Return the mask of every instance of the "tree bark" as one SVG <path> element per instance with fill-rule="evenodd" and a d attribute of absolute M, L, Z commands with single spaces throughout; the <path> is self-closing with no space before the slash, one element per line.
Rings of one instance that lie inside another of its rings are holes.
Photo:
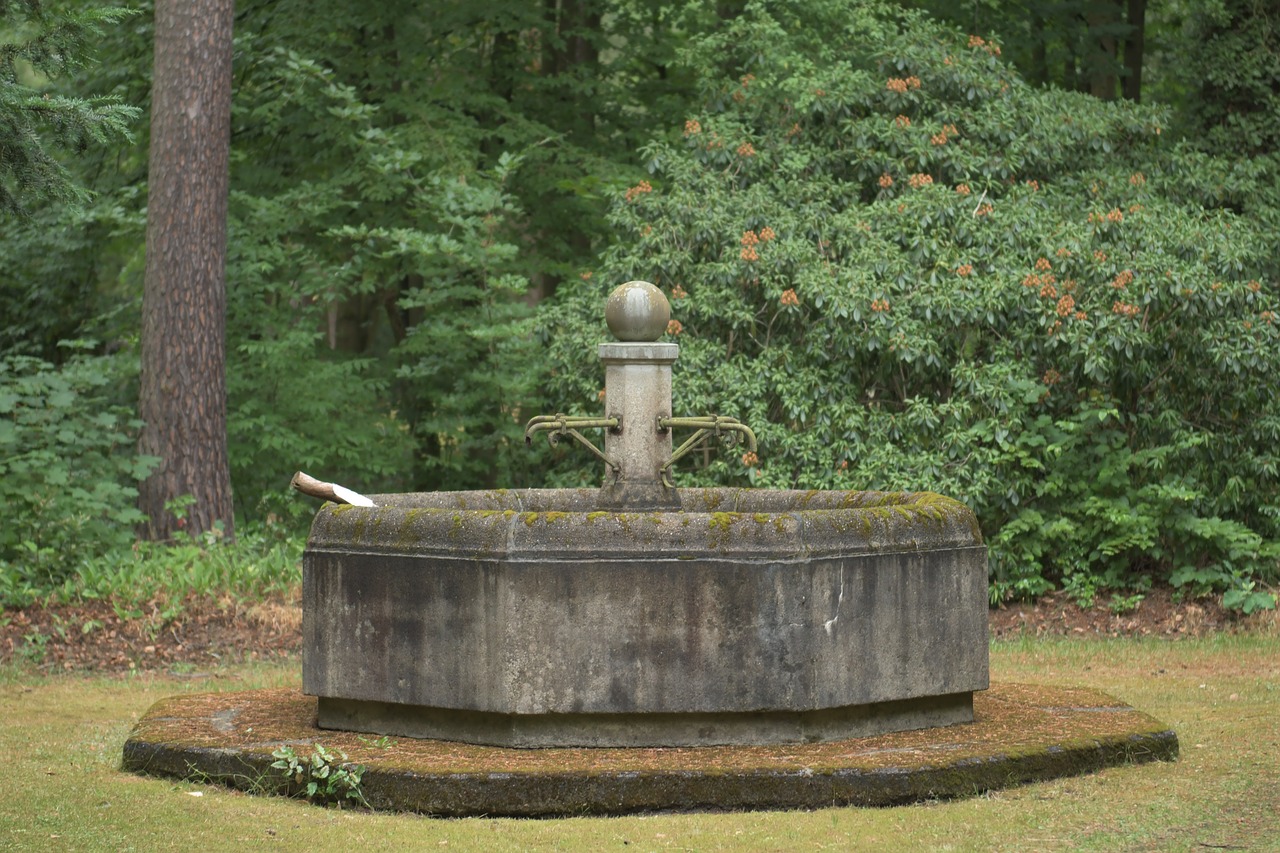
<path fill-rule="evenodd" d="M 602 21 L 601 3 L 597 0 L 544 0 L 543 17 L 546 30 L 552 35 L 541 42 L 540 72 L 547 78 L 565 78 L 558 81 L 562 93 L 559 97 L 565 105 L 560 125 L 571 142 L 589 149 L 594 145 L 597 128 L 593 100 L 576 95 L 574 78 L 598 79 L 599 51 L 598 46 Z M 526 295 L 526 301 L 535 304 L 554 295 L 564 277 L 558 274 L 539 274 L 532 279 L 533 286 Z M 591 255 L 591 232 L 585 229 L 570 229 L 562 238 L 575 258 L 586 259 Z"/>
<path fill-rule="evenodd" d="M 1032 58 L 1031 79 L 1037 86 L 1046 86 L 1049 81 L 1047 45 L 1046 41 L 1048 37 L 1046 30 L 1045 19 L 1039 8 L 1033 5 L 1030 14 L 1029 25 L 1032 44 Z"/>
<path fill-rule="evenodd" d="M 1117 93 L 1117 41 L 1113 32 L 1118 16 L 1118 7 L 1110 0 L 1099 0 L 1091 5 L 1087 18 L 1091 45 L 1091 52 L 1088 60 L 1087 73 L 1090 93 L 1102 100 L 1115 100 Z"/>
<path fill-rule="evenodd" d="M 1124 50 L 1124 63 L 1127 73 L 1123 83 L 1124 97 L 1136 103 L 1141 102 L 1142 69 L 1144 57 L 1145 37 L 1145 17 L 1147 0 L 1128 0 L 1127 24 L 1132 28 L 1125 39 Z"/>
<path fill-rule="evenodd" d="M 225 326 L 226 304 L 225 273 L 234 0 L 156 0 L 148 206 L 141 353 L 140 416 L 144 421 L 139 450 L 163 460 L 156 472 L 139 486 L 139 507 L 149 520 L 146 536 L 167 540 L 180 530 L 201 534 L 221 523 L 228 538 L 234 534 L 226 429 Z M 165 505 L 188 494 L 194 501 L 181 519 Z"/>

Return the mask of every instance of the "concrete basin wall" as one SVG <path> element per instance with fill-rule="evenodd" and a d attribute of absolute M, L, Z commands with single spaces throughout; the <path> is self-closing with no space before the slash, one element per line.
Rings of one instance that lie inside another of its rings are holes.
<path fill-rule="evenodd" d="M 533 490 L 376 496 L 377 508 L 326 506 L 317 516 L 304 558 L 304 691 L 321 698 L 321 724 L 514 745 L 680 743 L 818 739 L 971 719 L 971 693 L 987 687 L 986 553 L 972 513 L 958 502 L 927 493 L 682 490 L 682 512 L 621 513 L 592 510 L 593 491 Z"/>

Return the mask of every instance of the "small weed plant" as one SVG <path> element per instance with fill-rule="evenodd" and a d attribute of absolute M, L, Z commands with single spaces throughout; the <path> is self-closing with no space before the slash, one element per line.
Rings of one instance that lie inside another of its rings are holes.
<path fill-rule="evenodd" d="M 370 807 L 362 791 L 362 778 L 365 768 L 361 765 L 348 764 L 346 753 L 341 750 L 330 750 L 316 743 L 310 757 L 299 757 L 292 747 L 286 745 L 274 750 L 272 754 L 277 760 L 270 765 L 271 769 L 281 770 L 290 791 L 315 803 L 343 805 L 346 801 L 351 800 L 365 807 Z"/>

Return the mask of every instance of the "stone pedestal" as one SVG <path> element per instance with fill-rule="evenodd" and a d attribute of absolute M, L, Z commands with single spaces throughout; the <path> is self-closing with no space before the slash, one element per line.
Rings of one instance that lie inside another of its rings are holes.
<path fill-rule="evenodd" d="M 635 511 L 679 506 L 674 490 L 663 487 L 659 470 L 672 455 L 672 436 L 669 430 L 657 430 L 657 417 L 671 417 L 672 367 L 678 356 L 679 347 L 672 343 L 646 342 L 600 343 L 599 356 L 605 368 L 605 417 L 619 417 L 620 427 L 605 433 L 604 452 L 620 466 L 618 477 L 607 476 L 601 499 L 601 508 L 625 508 Z"/>

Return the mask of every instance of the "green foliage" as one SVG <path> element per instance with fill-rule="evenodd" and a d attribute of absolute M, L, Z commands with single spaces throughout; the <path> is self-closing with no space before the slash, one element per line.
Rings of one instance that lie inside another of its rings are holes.
<path fill-rule="evenodd" d="M 254 526 L 240 529 L 234 542 L 227 542 L 215 531 L 170 543 L 140 541 L 130 547 L 118 546 L 99 555 L 83 558 L 74 564 L 57 563 L 72 571 L 59 573 L 61 579 L 29 575 L 21 560 L 0 565 L 0 607 L 25 607 L 37 602 L 64 603 L 95 599 L 111 601 L 122 618 L 139 619 L 150 613 L 158 619 L 157 628 L 179 615 L 188 597 L 229 596 L 234 600 L 251 601 L 295 593 L 300 581 L 300 564 L 303 540 L 287 535 L 282 527 Z"/>
<path fill-rule="evenodd" d="M 1235 152 L 1248 156 L 1273 158 L 1280 143 L 1280 11 L 1272 4 L 1260 3 L 1255 0 L 1210 0 L 1196 4 L 1187 22 L 1188 46 L 1181 71 L 1198 92 L 1187 104 L 1189 124 L 1201 132 L 1198 142 L 1208 150 Z"/>
<path fill-rule="evenodd" d="M 1280 228 L 1280 11 L 1275 5 L 1247 0 L 1213 0 L 1195 5 L 1186 23 L 1186 45 L 1178 66 L 1191 95 L 1178 115 L 1184 132 L 1196 147 L 1234 159 L 1240 181 L 1249 189 L 1233 202 L 1261 222 L 1273 233 Z M 1280 248 L 1273 247 L 1271 268 L 1280 263 Z"/>
<path fill-rule="evenodd" d="M 40 0 L 3 0 L 0 4 L 0 106 L 0 213 L 19 213 L 31 199 L 48 199 L 73 204 L 86 202 L 88 195 L 70 171 L 50 152 L 51 147 L 77 153 L 89 147 L 129 138 L 129 127 L 140 111 L 111 97 L 82 98 L 49 91 L 47 80 L 64 75 L 85 63 L 89 42 L 103 34 L 104 25 L 117 23 L 133 13 L 125 10 L 94 6 L 67 8 Z"/>
<path fill-rule="evenodd" d="M 130 363 L 122 357 L 95 357 L 79 352 L 59 368 L 33 357 L 0 356 L 0 503 L 6 510 L 0 530 L 0 576 L 7 587 L 47 589 L 72 577 L 81 563 L 130 546 L 135 526 L 144 519 L 135 507 L 136 484 L 154 468 L 156 460 L 135 454 L 138 420 L 113 394 L 119 385 L 130 383 Z M 70 350 L 87 350 L 88 344 L 68 343 Z"/>
<path fill-rule="evenodd" d="M 29 354 L 57 364 L 68 355 L 58 342 L 73 338 L 97 338 L 114 350 L 136 340 L 140 297 L 146 186 L 138 183 L 140 173 L 145 177 L 146 149 L 130 140 L 147 138 L 145 116 L 140 109 L 120 107 L 109 113 L 121 122 L 121 131 L 95 144 L 59 146 L 53 129 L 27 124 L 25 157 L 41 159 L 48 169 L 70 182 L 52 195 L 43 195 L 34 187 L 21 198 L 22 215 L 7 217 L 0 253 L 0 352 Z M 151 46 L 144 41 L 126 54 L 147 67 L 129 68 L 120 46 L 140 39 L 141 16 L 122 6 L 124 0 L 104 0 L 92 4 L 42 3 L 8 3 L 0 16 L 0 39 L 9 50 L 43 40 L 45 73 L 35 70 L 31 60 L 16 58 L 10 66 L 29 96 L 34 91 L 45 106 L 61 103 L 59 97 L 96 105 L 144 104 L 148 95 Z M 0 126 L 16 132 L 22 123 L 7 126 L 0 106 Z M 0 91 L 11 95 L 19 90 L 0 80 Z M 44 111 L 38 115 L 64 122 L 61 113 Z M 58 123 L 57 130 L 71 133 L 76 123 Z M 4 172 L 12 163 L 0 162 L 0 183 Z M 80 21 L 87 26 L 63 26 L 69 21 Z M 59 36 L 51 42 L 41 34 Z"/>
<path fill-rule="evenodd" d="M 1108 608 L 1113 614 L 1121 615 L 1135 611 L 1140 605 L 1145 596 L 1142 592 L 1126 595 L 1120 594 L 1116 594 L 1112 596 L 1108 604 Z"/>
<path fill-rule="evenodd" d="M 679 465 L 684 481 L 839 487 L 935 488 L 970 501 L 991 541 L 995 596 L 1037 594 L 1057 583 L 1086 598 L 1161 577 L 1253 607 L 1275 576 L 1277 533 L 1275 363 L 1275 173 L 1268 154 L 1272 45 L 1266 8 L 1227 0 L 1188 12 L 1187 68 L 1209 88 L 1194 120 L 1028 87 L 983 43 L 884 4 L 843 2 L 725 4 L 620 0 L 543 4 L 449 0 L 425 12 L 403 0 L 364 9 L 330 0 L 249 0 L 238 4 L 228 277 L 229 435 L 237 513 L 247 520 L 299 528 L 310 509 L 284 492 L 299 467 L 366 491 L 599 483 L 599 470 L 571 449 L 525 451 L 519 424 L 537 411 L 597 412 L 600 378 L 590 352 L 604 334 L 597 300 L 626 277 L 652 278 L 672 293 L 681 344 L 677 412 L 735 414 L 758 428 L 764 464 L 742 465 L 737 455 Z M 58 166 L 98 198 L 71 208 L 34 197 L 0 246 L 0 351 L 62 361 L 59 339 L 92 336 L 130 352 L 141 284 L 146 149 L 123 144 L 122 130 L 147 138 L 141 114 L 106 107 L 146 102 L 151 60 L 149 2 L 125 25 L 121 0 L 100 0 L 89 10 L 42 3 L 1 4 L 3 104 L 39 93 L 54 74 L 70 98 L 111 115 L 103 139 Z M 19 588 L 58 589 L 70 570 L 40 566 L 61 550 L 49 524 L 5 546 Z M 1084 58 L 1076 3 L 1039 3 L 1049 66 Z M 1024 8 L 987 0 L 964 7 L 980 34 L 1031 25 Z M 131 522 L 83 529 L 85 566 L 126 539 Z M 97 464 L 114 488 L 131 489 L 125 453 Z M 1035 39 L 1004 38 L 1004 54 L 1030 68 Z M 84 70 L 83 34 L 90 34 L 103 64 Z M 1210 134 L 1180 148 L 1167 127 Z M 554 293 L 558 304 L 533 323 L 531 305 Z M 1182 6 L 1147 26 L 1168 35 Z"/>
<path fill-rule="evenodd" d="M 1223 605 L 1228 608 L 1238 610 L 1248 615 L 1261 610 L 1274 610 L 1277 605 L 1277 596 L 1272 593 L 1257 589 L 1257 582 L 1253 580 L 1248 580 L 1227 590 L 1223 595 Z"/>
<path fill-rule="evenodd" d="M 717 20 L 707 3 L 676 9 L 652 0 L 558 4 L 444 2 L 427 14 L 403 0 L 365 9 L 330 0 L 248 0 L 237 7 L 228 272 L 228 346 L 229 442 L 237 513 L 247 519 L 296 516 L 298 505 L 284 494 L 290 473 L 302 467 L 368 492 L 538 483 L 537 458 L 520 441 L 521 417 L 540 408 L 532 378 L 539 364 L 526 326 L 532 303 L 584 269 L 607 234 L 607 193 L 640 175 L 634 149 L 656 115 L 681 115 L 690 94 L 688 75 L 672 69 L 673 55 L 690 30 Z M 15 273 L 0 283 L 0 295 L 18 319 L 0 328 L 0 346 L 53 358 L 53 342 L 68 335 L 135 337 L 141 283 L 145 150 L 119 148 L 108 158 L 93 150 L 71 165 L 101 196 L 74 216 L 37 208 L 34 222 L 0 247 L 0 266 Z M 150 3 L 131 24 L 109 29 L 98 46 L 105 65 L 73 80 L 79 96 L 145 103 L 151 56 Z M 99 6 L 118 16 L 118 0 L 101 0 Z M 97 320 L 107 306 L 124 305 L 113 317 Z M 145 121 L 131 129 L 145 141 Z"/>
<path fill-rule="evenodd" d="M 316 743 L 310 758 L 300 758 L 290 746 L 284 745 L 271 752 L 277 760 L 269 766 L 274 769 L 281 770 L 288 786 L 306 799 L 323 804 L 335 803 L 340 807 L 345 800 L 352 800 L 369 808 L 361 787 L 364 766 L 347 764 L 347 754 L 341 750 L 330 750 Z"/>
<path fill-rule="evenodd" d="M 73 582 L 54 590 L 53 597 L 59 600 L 94 598 L 134 604 L 160 600 L 179 602 L 189 596 L 227 595 L 239 600 L 260 600 L 274 595 L 291 593 L 300 583 L 301 539 L 282 535 L 282 530 L 263 526 L 238 530 L 235 542 L 227 542 L 214 531 L 187 540 L 166 544 L 138 542 L 130 550 L 113 552 L 101 558 L 86 562 Z"/>
<path fill-rule="evenodd" d="M 6 224 L 4 240 L 0 247 L 0 302 L 8 319 L 0 327 L 0 352 L 32 355 L 57 364 L 69 354 L 58 342 L 74 338 L 108 339 L 109 330 L 95 321 L 112 308 L 119 310 L 119 298 L 111 305 L 114 294 L 99 293 L 94 268 L 111 253 L 104 232 L 116 225 L 105 220 L 111 216 L 106 205 L 95 199 L 79 209 L 56 204 L 34 207 L 28 215 Z"/>
<path fill-rule="evenodd" d="M 495 169 L 481 172 L 457 162 L 453 150 L 434 146 L 431 136 L 451 120 L 406 123 L 383 104 L 368 100 L 321 64 L 280 48 L 262 55 L 243 81 L 244 89 L 292 92 L 290 106 L 273 100 L 239 102 L 233 119 L 253 128 L 235 154 L 234 183 L 254 188 L 232 192 L 229 271 L 229 430 L 234 483 L 241 512 L 282 511 L 293 505 L 283 493 L 293 470 L 323 471 L 327 478 L 356 485 L 374 483 L 382 490 L 473 483 L 494 470 L 519 433 L 511 414 L 525 386 L 527 338 L 518 332 L 528 280 L 517 272 L 506 222 L 518 213 L 504 185 L 517 160 L 502 157 Z M 308 146 L 261 157 L 249 142 L 275 140 L 297 122 L 321 129 Z M 317 161 L 333 163 L 330 168 L 298 170 L 313 145 Z"/>
<path fill-rule="evenodd" d="M 444 203 L 444 216 L 455 223 L 454 233 L 459 239 L 456 257 L 466 265 L 457 271 L 427 271 L 422 278 L 433 283 L 403 295 L 399 307 L 422 312 L 423 319 L 409 330 L 395 354 L 399 365 L 396 376 L 406 390 L 405 403 L 417 409 L 416 428 L 420 438 L 422 475 L 439 488 L 465 488 L 483 484 L 496 486 L 494 460 L 503 461 L 502 470 L 526 462 L 519 413 L 532 394 L 530 367 L 534 356 L 525 320 L 531 310 L 521 299 L 529 283 L 514 270 L 515 246 L 496 242 L 493 231 L 500 216 L 513 212 L 512 202 L 498 183 L 469 199 L 460 184 L 438 187 L 438 196 Z"/>
<path fill-rule="evenodd" d="M 590 368 L 590 345 L 604 336 L 599 307 L 610 286 L 634 277 L 655 281 L 672 296 L 673 338 L 683 345 L 675 383 L 677 414 L 721 413 L 744 419 L 761 439 L 760 462 L 721 457 L 682 475 L 685 483 L 753 483 L 767 487 L 929 489 L 957 496 L 975 508 L 990 542 L 994 597 L 1038 595 L 1057 581 L 1086 590 L 1132 586 L 1142 574 L 1177 579 L 1180 566 L 1221 572 L 1209 586 L 1242 590 L 1254 578 L 1274 580 L 1280 522 L 1276 458 L 1280 413 L 1272 380 L 1280 366 L 1274 276 L 1266 264 L 1271 240 L 1257 223 L 1221 207 L 1244 188 L 1223 163 L 1165 141 L 1163 112 L 1029 87 L 984 45 L 888 5 L 825 0 L 803 5 L 755 1 L 722 30 L 695 40 L 681 58 L 702 86 L 703 105 L 645 149 L 652 177 L 615 198 L 610 220 L 623 236 L 589 282 L 572 287 L 542 321 L 552 367 L 548 396 L 576 412 L 594 412 L 600 379 Z M 565 457 L 555 475 L 559 483 L 591 481 L 584 460 Z"/>
<path fill-rule="evenodd" d="M 634 148 L 656 110 L 679 116 L 688 97 L 687 78 L 666 70 L 687 29 L 715 16 L 700 3 L 679 11 L 647 0 L 543 6 L 512 2 L 435 4 L 429 16 L 405 1 L 360 10 L 343 3 L 248 3 L 238 23 L 229 273 L 230 403 L 233 480 L 240 512 L 279 511 L 290 467 L 310 467 L 368 490 L 465 488 L 526 485 L 539 480 L 520 433 L 522 417 L 539 408 L 532 378 L 539 364 L 527 325 L 531 303 L 583 269 L 606 233 L 607 191 L 639 175 Z"/>
<path fill-rule="evenodd" d="M 1115 56 L 1100 49 L 1100 40 L 1108 39 L 1122 42 L 1132 29 L 1124 20 L 1124 11 L 1115 0 L 1035 0 L 1029 3 L 994 0 L 960 3 L 931 0 L 907 0 L 899 5 L 927 10 L 932 16 L 978 37 L 997 43 L 1006 59 L 1017 66 L 1028 80 L 1038 84 L 1052 84 L 1063 89 L 1087 91 L 1095 79 L 1119 75 L 1122 69 Z"/>
<path fill-rule="evenodd" d="M 136 360 L 129 354 L 93 356 L 89 342 L 65 342 L 64 348 L 72 353 L 60 367 L 29 356 L 0 356 L 0 503 L 5 509 L 4 525 L 0 525 L 0 606 L 25 606 L 37 600 L 111 599 L 129 606 L 162 599 L 180 604 L 187 595 L 229 594 L 238 597 L 260 597 L 293 589 L 298 581 L 301 540 L 290 538 L 284 528 L 259 525 L 245 530 L 235 543 L 224 543 L 216 533 L 171 544 L 135 542 L 135 529 L 144 519 L 136 507 L 136 483 L 153 471 L 158 460 L 136 454 L 138 422 L 122 399 L 136 383 Z"/>

